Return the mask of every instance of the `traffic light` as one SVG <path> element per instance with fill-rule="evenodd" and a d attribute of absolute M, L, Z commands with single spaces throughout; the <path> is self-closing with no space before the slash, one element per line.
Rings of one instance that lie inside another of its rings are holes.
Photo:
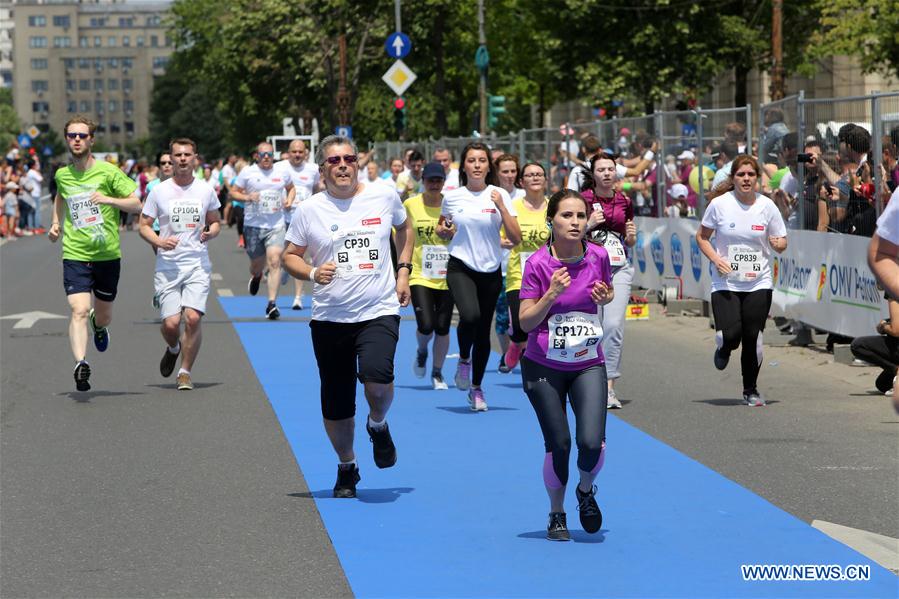
<path fill-rule="evenodd" d="M 487 123 L 489 128 L 493 129 L 497 123 L 502 114 L 506 113 L 505 104 L 505 96 L 500 96 L 488 95 L 488 119 Z"/>
<path fill-rule="evenodd" d="M 395 99 L 393 103 L 394 107 L 394 126 L 398 136 L 401 136 L 406 127 L 405 118 L 405 111 L 406 105 L 405 100 L 401 97 Z"/>

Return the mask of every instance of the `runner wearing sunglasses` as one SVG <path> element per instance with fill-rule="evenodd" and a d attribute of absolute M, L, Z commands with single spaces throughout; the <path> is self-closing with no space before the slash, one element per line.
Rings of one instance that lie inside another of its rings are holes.
<path fill-rule="evenodd" d="M 231 190 L 232 198 L 245 203 L 244 228 L 245 249 L 250 260 L 251 279 L 248 284 L 248 292 L 254 296 L 258 293 L 263 273 L 267 269 L 267 281 L 268 301 L 265 311 L 266 317 L 274 321 L 280 317 L 276 302 L 280 279 L 281 263 L 280 258 L 284 243 L 285 229 L 284 209 L 290 209 L 294 201 L 296 190 L 289 175 L 273 166 L 273 146 L 266 141 L 257 145 L 257 163 L 242 170 Z"/>
<path fill-rule="evenodd" d="M 313 281 L 310 330 L 321 381 L 320 396 L 325 429 L 339 460 L 334 497 L 356 497 L 356 485 L 360 479 L 354 448 L 356 380 L 362 382 L 369 407 L 366 428 L 373 445 L 374 461 L 379 468 L 392 467 L 398 457 L 386 419 L 393 398 L 394 358 L 399 332 L 399 308 L 409 304 L 412 239 L 410 222 L 395 190 L 379 184 L 359 182 L 357 150 L 351 138 L 333 135 L 323 139 L 317 150 L 317 161 L 325 189 L 303 202 L 294 214 L 283 255 L 284 266 L 293 277 Z M 395 228 L 399 258 L 396 275 L 390 257 L 391 235 Z"/>
<path fill-rule="evenodd" d="M 55 197 L 52 224 L 48 232 L 49 240 L 55 242 L 62 235 L 63 281 L 72 315 L 69 327 L 70 346 L 75 360 L 74 377 L 77 391 L 90 390 L 91 369 L 86 359 L 88 322 L 91 328 L 96 349 L 100 352 L 106 351 L 110 340 L 108 326 L 111 321 L 113 302 L 116 298 L 121 262 L 121 254 L 118 224 L 120 212 L 140 213 L 141 203 L 136 191 L 137 184 L 111 163 L 96 160 L 91 152 L 96 124 L 83 116 L 77 116 L 65 123 L 64 132 L 72 163 L 57 170 L 55 176 L 58 191 Z"/>

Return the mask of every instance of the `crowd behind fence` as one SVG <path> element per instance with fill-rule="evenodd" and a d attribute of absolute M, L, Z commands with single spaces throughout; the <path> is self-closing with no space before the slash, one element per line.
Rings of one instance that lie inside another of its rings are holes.
<path fill-rule="evenodd" d="M 762 191 L 776 202 L 790 228 L 871 236 L 877 217 L 899 183 L 899 92 L 880 93 L 867 96 L 809 100 L 801 93 L 760 106 L 756 115 L 751 106 L 715 109 L 657 112 L 647 116 L 564 124 L 557 128 L 525 129 L 502 136 L 441 138 L 415 141 L 380 141 L 373 144 L 377 161 L 386 166 L 391 157 L 402 157 L 405 150 L 416 145 L 429 159 L 437 148 L 449 149 L 457 161 L 465 145 L 476 140 L 518 156 L 521 162 L 540 161 L 550 174 L 551 191 L 565 186 L 569 168 L 584 157 L 581 147 L 589 135 L 597 137 L 602 148 L 620 156 L 620 161 L 631 164 L 651 149 L 656 149 L 651 167 L 630 179 L 629 191 L 638 215 L 701 218 L 716 172 L 727 169 L 735 153 L 753 153 L 763 165 Z"/>

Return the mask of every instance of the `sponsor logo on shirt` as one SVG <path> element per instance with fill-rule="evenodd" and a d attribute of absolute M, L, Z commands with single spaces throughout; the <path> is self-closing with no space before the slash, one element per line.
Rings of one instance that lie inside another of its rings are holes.
<path fill-rule="evenodd" d="M 485 213 L 492 213 L 490 214 L 496 213 L 496 209 L 494 208 L 485 208 L 480 212 Z"/>
<path fill-rule="evenodd" d="M 369 270 L 374 268 L 374 264 L 372 263 L 361 263 L 363 264 L 359 264 L 359 269 L 362 270 Z"/>
<path fill-rule="evenodd" d="M 589 350 L 588 349 L 584 349 L 575 353 L 574 356 L 577 358 L 583 356 L 587 354 Z"/>
<path fill-rule="evenodd" d="M 754 231 L 764 231 L 765 229 L 766 228 L 762 225 L 752 225 L 751 228 Z"/>
<path fill-rule="evenodd" d="M 364 219 L 361 221 L 363 226 L 376 225 L 380 225 L 382 220 L 378 217 L 376 218 Z"/>
<path fill-rule="evenodd" d="M 736 227 L 736 223 L 735 222 L 731 222 L 728 227 L 732 229 Z"/>

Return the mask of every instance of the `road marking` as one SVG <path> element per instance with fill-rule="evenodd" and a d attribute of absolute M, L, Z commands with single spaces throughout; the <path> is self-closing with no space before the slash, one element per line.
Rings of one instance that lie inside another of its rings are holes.
<path fill-rule="evenodd" d="M 223 280 L 222 274 L 218 273 L 212 273 L 211 276 L 211 280 L 215 281 L 219 281 Z"/>
<path fill-rule="evenodd" d="M 41 311 L 34 311 L 30 312 L 8 315 L 0 317 L 0 320 L 13 319 L 17 319 L 18 321 L 13 327 L 14 329 L 31 328 L 39 319 L 66 319 L 67 317 L 62 315 L 58 315 Z"/>
<path fill-rule="evenodd" d="M 824 521 L 814 520 L 810 525 L 830 537 L 848 546 L 895 573 L 899 573 L 899 539 L 897 539 L 871 532 L 844 526 Z"/>
<path fill-rule="evenodd" d="M 227 288 L 222 288 L 217 290 L 218 295 L 224 297 L 232 297 L 234 296 L 233 291 Z"/>

